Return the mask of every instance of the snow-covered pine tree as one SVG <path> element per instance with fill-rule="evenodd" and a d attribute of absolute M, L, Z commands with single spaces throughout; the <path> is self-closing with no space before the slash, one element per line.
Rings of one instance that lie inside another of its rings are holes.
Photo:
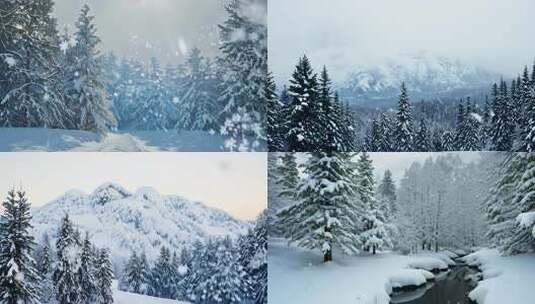
<path fill-rule="evenodd" d="M 508 93 L 507 95 L 507 85 L 502 79 L 499 87 L 495 84 L 493 85 L 492 92 L 493 99 L 492 104 L 493 113 L 490 132 L 491 140 L 491 149 L 494 151 L 511 151 L 513 142 L 514 123 L 510 114 L 511 112 Z"/>
<path fill-rule="evenodd" d="M 367 152 L 362 152 L 359 157 L 356 167 L 356 192 L 358 196 L 358 200 L 363 204 L 364 211 L 361 215 L 361 220 L 362 226 L 357 228 L 359 232 L 359 236 L 364 250 L 371 251 L 374 255 L 377 250 L 392 246 L 385 224 L 385 216 L 375 198 L 375 183 L 373 175 L 373 164 Z"/>
<path fill-rule="evenodd" d="M 143 85 L 137 95 L 138 99 L 132 114 L 133 124 L 129 127 L 140 130 L 167 130 L 171 127 L 170 122 L 172 116 L 175 109 L 166 95 L 163 80 L 163 72 L 157 57 L 151 57 L 146 74 Z"/>
<path fill-rule="evenodd" d="M 203 303 L 242 303 L 246 297 L 247 285 L 244 279 L 247 275 L 243 267 L 237 260 L 238 255 L 235 251 L 232 241 L 228 238 L 215 241 L 215 252 L 212 253 L 216 262 L 211 265 L 207 279 L 200 285 L 198 289 L 202 290 L 201 298 Z"/>
<path fill-rule="evenodd" d="M 510 203 L 515 206 L 520 213 L 515 219 L 515 225 L 511 237 L 505 245 L 504 251 L 509 254 L 517 254 L 535 251 L 535 154 L 529 153 L 524 155 L 519 155 L 516 157 L 522 157 L 523 171 L 519 172 L 520 178 L 516 183 L 513 201 Z"/>
<path fill-rule="evenodd" d="M 480 134 L 481 122 L 477 119 L 478 115 L 475 108 L 471 103 L 469 98 L 467 98 L 466 110 L 462 128 L 464 143 L 459 149 L 465 151 L 478 151 L 482 148 L 481 143 Z"/>
<path fill-rule="evenodd" d="M 279 213 L 279 223 L 286 238 L 302 247 L 321 250 L 324 256 L 324 262 L 332 261 L 332 251 L 334 247 L 339 247 L 345 254 L 359 253 L 359 240 L 354 232 L 354 228 L 359 219 L 360 211 L 353 202 L 354 192 L 354 186 L 352 182 L 353 172 L 350 153 L 332 152 L 312 152 L 305 165 L 306 178 L 300 181 L 296 189 L 296 196 L 298 203 L 282 210 Z"/>
<path fill-rule="evenodd" d="M 0 219 L 0 303 L 13 304 L 25 303 L 30 304 L 35 303 L 39 303 L 39 291 L 40 276 L 32 256 L 32 252 L 35 245 L 34 239 L 31 233 L 32 226 L 31 225 L 30 205 L 26 197 L 25 192 L 19 191 L 11 190 L 2 204 L 3 210 Z"/>
<path fill-rule="evenodd" d="M 133 251 L 127 263 L 124 268 L 121 283 L 121 287 L 125 290 L 133 293 L 142 294 L 142 286 L 146 283 L 144 273 L 145 270 L 140 268 L 140 259 L 135 251 Z"/>
<path fill-rule="evenodd" d="M 332 83 L 326 67 L 324 66 L 320 74 L 318 85 L 318 96 L 317 101 L 319 109 L 319 135 L 322 136 L 319 142 L 320 148 L 323 151 L 347 151 L 348 145 L 344 136 L 343 128 L 344 124 L 343 118 L 340 111 L 337 110 L 338 103 L 335 105 L 332 94 Z"/>
<path fill-rule="evenodd" d="M 519 98 L 521 105 L 519 119 L 519 129 L 517 141 L 515 144 L 516 148 L 515 151 L 528 152 L 535 152 L 535 80 L 531 80 L 529 79 L 527 67 L 525 67 L 519 90 Z M 535 76 L 535 65 L 533 75 Z"/>
<path fill-rule="evenodd" d="M 318 79 L 311 66 L 309 59 L 304 55 L 299 61 L 294 70 L 288 91 L 290 98 L 287 113 L 287 131 L 288 151 L 293 152 L 302 152 L 319 150 L 320 146 L 319 143 L 323 137 L 321 133 L 321 109 L 316 101 L 318 98 Z"/>
<path fill-rule="evenodd" d="M 517 205 L 513 204 L 515 195 L 516 186 L 522 175 L 525 170 L 525 163 L 523 158 L 516 154 L 510 154 L 504 155 L 503 159 L 498 166 L 494 175 L 498 177 L 494 185 L 490 190 L 490 194 L 485 203 L 486 218 L 488 225 L 487 237 L 495 247 L 502 249 L 512 238 L 515 225 L 515 218 L 520 212 Z"/>
<path fill-rule="evenodd" d="M 485 100 L 482 118 L 482 124 L 480 130 L 480 138 L 481 136 L 480 144 L 481 148 L 486 150 L 488 149 L 490 136 L 491 124 L 491 116 L 493 115 L 492 110 L 491 102 L 489 100 L 488 95 L 485 95 Z"/>
<path fill-rule="evenodd" d="M 456 124 L 455 129 L 455 138 L 454 138 L 456 150 L 462 150 L 462 146 L 463 148 L 465 144 L 465 133 L 464 131 L 466 114 L 464 108 L 464 102 L 462 98 L 459 102 L 458 107 Z"/>
<path fill-rule="evenodd" d="M 228 137 L 224 147 L 230 150 L 246 151 L 258 149 L 265 140 L 266 108 L 264 89 L 267 72 L 267 27 L 265 6 L 261 0 L 231 0 L 226 7 L 228 18 L 220 27 L 221 47 L 222 56 L 218 59 L 218 64 L 222 70 L 223 80 L 220 85 L 221 91 L 219 101 L 223 104 L 222 117 L 224 121 L 220 129 L 221 134 Z"/>
<path fill-rule="evenodd" d="M 89 15 L 89 5 L 84 5 L 82 9 L 76 25 L 77 31 L 75 35 L 76 39 L 76 45 L 72 48 L 73 60 L 73 65 L 68 68 L 67 75 L 67 93 L 72 103 L 73 110 L 77 127 L 81 129 L 103 133 L 115 128 L 117 124 L 116 120 L 110 109 L 110 105 L 106 95 L 101 64 L 101 60 L 100 53 L 97 46 L 100 42 L 99 38 L 96 34 L 96 28 L 93 22 L 94 16 Z"/>
<path fill-rule="evenodd" d="M 52 17 L 53 5 L 53 0 L 32 1 L 28 0 L 2 0 L 0 24 L 0 67 L 1 74 L 0 79 L 0 126 L 9 127 L 54 127 L 63 128 L 67 126 L 65 119 L 68 113 L 58 88 L 59 87 L 57 54 L 59 49 L 55 18 Z"/>
<path fill-rule="evenodd" d="M 285 150 L 285 127 L 284 106 L 276 94 L 276 85 L 272 74 L 269 72 L 267 76 L 264 92 L 267 103 L 267 130 L 266 128 L 267 137 L 268 151 L 276 152 Z"/>
<path fill-rule="evenodd" d="M 109 253 L 107 249 L 101 249 L 97 251 L 96 265 L 97 265 L 95 274 L 96 280 L 96 285 L 97 289 L 95 303 L 98 304 L 110 304 L 114 302 L 112 288 L 112 281 L 114 277 L 113 272 L 113 268 L 112 263 L 110 259 Z"/>
<path fill-rule="evenodd" d="M 51 250 L 48 238 L 44 238 L 43 243 L 39 265 L 39 272 L 42 279 L 40 285 L 40 303 L 49 303 L 54 300 L 54 286 L 52 278 L 52 262 Z"/>
<path fill-rule="evenodd" d="M 209 296 L 209 291 L 205 289 L 207 282 L 215 271 L 219 271 L 213 267 L 217 264 L 216 255 L 215 255 L 218 245 L 218 241 L 210 238 L 207 243 L 203 244 L 195 241 L 192 253 L 193 256 L 191 270 L 187 279 L 188 293 L 187 291 L 188 300 L 194 303 L 205 303 Z"/>
<path fill-rule="evenodd" d="M 426 125 L 425 119 L 421 119 L 420 122 L 419 129 L 417 133 L 414 141 L 414 145 L 415 151 L 423 152 L 427 152 L 431 151 L 432 147 L 431 141 L 431 137 Z"/>
<path fill-rule="evenodd" d="M 355 119 L 354 114 L 347 102 L 344 106 L 340 100 L 337 92 L 335 92 L 333 97 L 332 106 L 333 120 L 336 125 L 338 131 L 337 136 L 338 138 L 337 151 L 343 152 L 347 152 L 355 150 L 357 146 L 356 141 L 356 130 Z"/>
<path fill-rule="evenodd" d="M 380 151 L 379 148 L 382 136 L 384 136 L 384 131 L 383 133 L 380 129 L 381 126 L 377 119 L 373 119 L 371 123 L 371 127 L 369 128 L 365 138 L 364 141 L 365 149 L 363 150 L 370 152 L 376 152 Z"/>
<path fill-rule="evenodd" d="M 395 151 L 402 152 L 408 152 L 413 151 L 414 131 L 413 132 L 412 118 L 409 100 L 405 83 L 402 83 L 401 88 L 401 93 L 399 99 L 398 110 L 397 115 L 396 126 L 394 132 L 394 137 Z"/>
<path fill-rule="evenodd" d="M 268 268 L 267 256 L 268 252 L 267 233 L 268 226 L 267 217 L 267 209 L 257 218 L 253 232 L 253 241 L 255 250 L 248 266 L 249 273 L 253 280 L 253 284 L 252 293 L 255 303 L 260 304 L 267 304 Z"/>
<path fill-rule="evenodd" d="M 217 115 L 218 109 L 216 103 L 217 96 L 216 77 L 212 70 L 212 66 L 208 59 L 203 56 L 198 48 L 193 48 L 188 57 L 185 64 L 185 74 L 182 79 L 178 90 L 181 96 L 177 105 L 179 114 L 176 128 L 184 130 L 209 130 L 214 128 L 217 121 Z"/>
<path fill-rule="evenodd" d="M 428 152 L 433 152 L 444 151 L 444 149 L 442 139 L 444 130 L 443 130 L 440 128 L 435 128 L 432 133 L 431 138 L 431 150 Z"/>
<path fill-rule="evenodd" d="M 53 276 L 55 288 L 56 299 L 59 304 L 75 304 L 80 302 L 80 283 L 76 276 L 80 263 L 79 253 L 80 249 L 79 243 L 72 223 L 66 213 L 63 219 L 57 236 L 56 247 L 57 261 Z"/>
<path fill-rule="evenodd" d="M 94 264 L 95 266 L 94 256 L 92 248 L 92 243 L 90 242 L 88 233 L 86 233 L 85 240 L 84 238 L 80 254 L 80 265 L 76 274 L 76 278 L 79 282 L 80 290 L 79 299 L 79 303 L 84 304 L 90 304 L 95 302 L 95 298 L 97 291 Z"/>
<path fill-rule="evenodd" d="M 393 147 L 394 133 L 395 125 L 391 117 L 382 112 L 379 119 L 379 131 L 383 133 L 380 137 L 380 141 L 378 143 L 378 151 L 384 152 L 388 152 L 393 151 Z"/>
<path fill-rule="evenodd" d="M 287 152 L 282 154 L 280 158 L 281 165 L 277 164 L 278 173 L 275 177 L 275 182 L 280 186 L 281 190 L 278 195 L 279 198 L 283 200 L 292 201 L 295 196 L 295 191 L 300 180 L 299 171 L 298 166 L 296 160 L 296 153 Z"/>
<path fill-rule="evenodd" d="M 156 262 L 151 271 L 150 278 L 150 295 L 163 298 L 172 299 L 174 295 L 174 291 L 175 287 L 173 284 L 173 272 L 171 260 L 171 256 L 170 252 L 168 248 L 162 245 L 159 256 Z"/>
<path fill-rule="evenodd" d="M 384 202 L 385 205 L 383 209 L 385 215 L 387 219 L 398 213 L 399 209 L 397 205 L 396 188 L 392 175 L 391 171 L 387 169 L 384 173 L 380 183 L 377 188 L 377 193 L 380 200 Z"/>
<path fill-rule="evenodd" d="M 177 300 L 189 300 L 188 293 L 188 279 L 191 274 L 192 268 L 192 263 L 193 259 L 190 250 L 187 248 L 182 248 L 179 259 L 179 265 L 177 269 L 178 280 L 175 287 L 176 297 Z"/>
<path fill-rule="evenodd" d="M 454 151 L 456 150 L 455 145 L 455 136 L 452 130 L 446 130 L 443 132 L 442 139 L 442 151 Z"/>

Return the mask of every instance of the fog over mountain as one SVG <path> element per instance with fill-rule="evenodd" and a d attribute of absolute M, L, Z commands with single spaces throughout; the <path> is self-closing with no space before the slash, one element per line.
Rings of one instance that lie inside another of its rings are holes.
<path fill-rule="evenodd" d="M 435 1 L 413 0 L 402 1 L 388 0 L 369 1 L 359 0 L 335 0 L 331 1 L 309 0 L 273 0 L 269 2 L 268 19 L 270 28 L 269 37 L 270 67 L 279 83 L 283 83 L 288 80 L 299 57 L 307 53 L 316 69 L 326 65 L 337 84 L 343 82 L 360 67 L 368 69 L 381 65 L 389 60 L 399 58 L 403 54 L 424 51 L 432 56 L 448 58 L 454 61 L 459 60 L 466 65 L 480 68 L 509 77 L 515 76 L 523 65 L 533 62 L 535 55 L 535 40 L 531 39 L 535 34 L 535 20 L 530 15 L 535 9 L 535 2 L 528 0 L 496 1 L 479 0 L 469 1 L 456 0 L 450 1 Z"/>

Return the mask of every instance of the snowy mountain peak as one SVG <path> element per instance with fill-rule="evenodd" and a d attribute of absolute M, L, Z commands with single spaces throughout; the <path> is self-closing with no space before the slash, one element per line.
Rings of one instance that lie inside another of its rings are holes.
<path fill-rule="evenodd" d="M 398 57 L 385 59 L 383 63 L 371 68 L 359 67 L 354 71 L 350 73 L 347 79 L 341 86 L 341 95 L 348 101 L 359 104 L 374 103 L 392 103 L 397 99 L 402 81 L 406 83 L 410 96 L 413 100 L 432 99 L 443 97 L 456 97 L 488 90 L 492 82 L 499 78 L 497 75 L 472 65 L 464 63 L 459 60 L 441 56 L 435 56 L 427 52 L 419 52 L 402 54 Z"/>
<path fill-rule="evenodd" d="M 103 184 L 95 189 L 90 196 L 91 203 L 103 205 L 114 200 L 123 199 L 132 195 L 130 192 L 120 185 L 115 183 L 108 182 Z"/>
<path fill-rule="evenodd" d="M 154 188 L 150 187 L 141 187 L 135 192 L 135 196 L 141 199 L 154 202 L 158 201 L 162 199 L 161 195 Z"/>
<path fill-rule="evenodd" d="M 190 201 L 178 196 L 160 194 L 155 189 L 147 187 L 140 188 L 133 194 L 120 185 L 113 183 L 107 183 L 100 186 L 88 195 L 80 191 L 71 190 L 44 206 L 32 209 L 34 231 L 33 232 L 38 241 L 46 233 L 54 240 L 63 215 L 67 214 L 81 232 L 89 232 L 93 242 L 99 247 L 110 248 L 115 262 L 122 263 L 130 254 L 133 249 L 139 252 L 145 252 L 149 258 L 156 259 L 161 246 L 165 246 L 174 251 L 178 251 L 185 247 L 189 247 L 196 241 L 206 242 L 209 238 L 229 236 L 234 239 L 246 232 L 251 227 L 249 223 L 234 218 L 225 212 L 220 210 L 208 207 L 201 203 Z"/>

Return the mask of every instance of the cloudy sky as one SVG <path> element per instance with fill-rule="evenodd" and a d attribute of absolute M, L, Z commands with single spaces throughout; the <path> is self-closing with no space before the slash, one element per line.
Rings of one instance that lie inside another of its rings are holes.
<path fill-rule="evenodd" d="M 61 31 L 67 24 L 72 30 L 83 4 L 88 3 L 91 8 L 91 14 L 95 16 L 98 32 L 102 40 L 104 49 L 112 50 L 118 54 L 122 55 L 147 57 L 153 55 L 169 61 L 181 61 L 184 53 L 196 45 L 208 55 L 213 55 L 217 53 L 218 33 L 217 25 L 225 20 L 224 0 L 56 0 L 55 11 Z"/>
<path fill-rule="evenodd" d="M 117 182 L 132 192 L 143 186 L 149 186 L 164 194 L 176 194 L 191 200 L 198 200 L 209 206 L 224 210 L 241 219 L 253 219 L 267 206 L 266 187 L 266 153 L 155 153 L 0 153 L 0 167 L 2 171 L 0 182 L 1 201 L 13 186 L 22 186 L 26 190 L 33 206 L 39 206 L 47 203 L 71 189 L 77 189 L 89 193 L 104 182 Z"/>
<path fill-rule="evenodd" d="M 412 163 L 417 162 L 424 163 L 426 159 L 450 154 L 457 155 L 461 158 L 461 160 L 467 163 L 480 159 L 480 152 L 444 152 L 440 153 L 418 152 L 413 152 L 409 153 L 369 153 L 374 165 L 376 177 L 377 176 L 382 178 L 385 170 L 389 169 L 392 173 L 393 178 L 398 182 L 403 178 L 405 171 L 410 167 Z"/>
<path fill-rule="evenodd" d="M 483 66 L 492 71 L 509 75 L 516 75 L 523 65 L 532 63 L 535 57 L 535 19 L 532 14 L 535 10 L 535 0 L 433 0 L 376 0 L 372 1 L 362 0 L 270 0 L 268 13 L 269 35 L 270 67 L 279 81 L 288 78 L 298 58 L 305 53 L 312 59 L 316 66 L 327 64 L 336 78 L 340 79 L 355 65 L 375 65 L 386 57 L 394 57 L 402 53 L 413 53 L 423 51 L 436 55 L 452 57 L 477 66 Z"/>

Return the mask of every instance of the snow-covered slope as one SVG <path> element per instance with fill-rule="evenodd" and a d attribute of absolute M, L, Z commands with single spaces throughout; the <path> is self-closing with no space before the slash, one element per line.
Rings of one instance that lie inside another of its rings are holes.
<path fill-rule="evenodd" d="M 113 294 L 114 304 L 187 304 L 190 302 L 179 301 L 170 299 L 166 299 L 154 297 L 122 291 L 118 289 L 118 283 L 115 279 L 113 282 Z"/>
<path fill-rule="evenodd" d="M 122 131 L 115 133 L 109 133 L 102 136 L 92 132 L 77 130 L 70 130 L 39 128 L 0 128 L 0 152 L 25 151 L 78 151 L 87 152 L 98 151 L 113 152 L 117 151 L 136 152 L 163 151 L 198 152 L 196 151 L 211 152 L 222 151 L 225 140 L 223 136 L 205 131 L 179 131 L 175 130 L 165 131 Z M 263 146 L 258 150 L 266 150 Z"/>
<path fill-rule="evenodd" d="M 34 233 L 38 240 L 45 233 L 54 238 L 62 218 L 67 212 L 81 232 L 89 232 L 93 241 L 97 246 L 110 248 L 115 262 L 122 263 L 130 254 L 132 250 L 145 251 L 149 259 L 155 259 L 162 245 L 168 246 L 173 250 L 179 250 L 185 246 L 191 246 L 196 240 L 205 241 L 208 237 L 227 236 L 234 238 L 246 232 L 249 227 L 248 223 L 235 219 L 223 211 L 207 207 L 201 203 L 189 201 L 178 196 L 163 195 L 151 188 L 141 188 L 132 193 L 121 186 L 113 183 L 107 183 L 100 186 L 90 194 L 86 194 L 80 191 L 72 190 L 46 205 L 32 210 L 33 217 Z"/>
<path fill-rule="evenodd" d="M 434 56 L 424 52 L 400 55 L 399 57 L 386 59 L 384 63 L 371 68 L 358 68 L 348 76 L 347 80 L 341 85 L 340 92 L 343 98 L 359 105 L 373 105 L 391 103 L 397 99 L 400 91 L 400 85 L 404 81 L 408 88 L 410 97 L 414 100 L 427 99 L 434 99 L 444 97 L 458 97 L 469 94 L 477 94 L 488 91 L 492 82 L 498 81 L 500 77 L 483 69 L 449 58 Z"/>

